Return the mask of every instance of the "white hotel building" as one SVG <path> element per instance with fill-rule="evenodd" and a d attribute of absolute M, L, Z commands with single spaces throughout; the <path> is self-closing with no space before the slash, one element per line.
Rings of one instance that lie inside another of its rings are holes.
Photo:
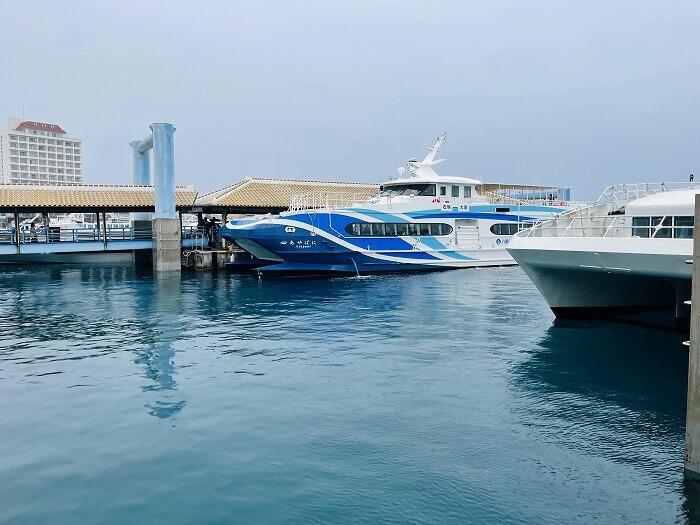
<path fill-rule="evenodd" d="M 25 120 L 13 117 L 8 119 L 8 129 L 0 133 L 0 184 L 65 185 L 83 184 L 81 140 L 71 137 L 58 125 Z"/>

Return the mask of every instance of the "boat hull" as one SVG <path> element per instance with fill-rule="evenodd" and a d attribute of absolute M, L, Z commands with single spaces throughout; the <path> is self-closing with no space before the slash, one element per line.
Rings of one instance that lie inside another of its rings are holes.
<path fill-rule="evenodd" d="M 543 216 L 547 217 L 562 211 L 558 207 L 534 205 L 513 206 L 479 203 L 455 206 L 438 203 L 424 203 L 415 200 L 394 206 L 357 207 L 291 212 L 279 215 L 232 221 L 223 226 L 220 231 L 222 237 L 235 243 L 259 259 L 267 260 L 272 263 L 259 271 L 267 273 L 353 274 L 440 270 L 475 267 L 516 265 L 506 248 L 513 232 Z"/>
<path fill-rule="evenodd" d="M 259 259 L 267 260 L 270 264 L 258 270 L 264 273 L 307 274 L 357 274 L 444 270 L 473 267 L 506 266 L 517 264 L 504 247 L 497 249 L 478 249 L 464 250 L 437 246 L 432 249 L 413 249 L 410 243 L 396 239 L 372 239 L 371 244 L 363 248 L 340 237 L 322 230 L 312 230 L 295 223 L 293 234 L 288 233 L 289 223 L 260 225 L 250 229 L 238 229 L 233 232 L 222 227 L 222 236 L 233 241 Z"/>
<path fill-rule="evenodd" d="M 531 279 L 557 317 L 573 319 L 610 317 L 648 310 L 675 308 L 677 317 L 684 315 L 687 308 L 682 302 L 690 298 L 690 287 L 692 268 L 685 262 L 689 257 L 687 252 L 693 241 L 681 243 L 672 238 L 673 249 L 654 254 L 648 239 L 597 239 L 589 241 L 578 239 L 516 238 L 509 248 L 510 253 Z M 659 249 L 657 239 L 654 248 Z M 620 246 L 627 241 L 629 246 Z"/>

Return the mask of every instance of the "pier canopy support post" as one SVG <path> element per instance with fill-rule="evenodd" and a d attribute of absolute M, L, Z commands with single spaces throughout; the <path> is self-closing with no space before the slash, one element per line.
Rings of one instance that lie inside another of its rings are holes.
<path fill-rule="evenodd" d="M 104 243 L 104 247 L 106 251 L 107 248 L 107 244 L 109 239 L 107 225 L 106 212 L 102 212 L 102 231 Z"/>
<path fill-rule="evenodd" d="M 690 331 L 690 339 L 688 369 L 688 382 L 684 464 L 687 477 L 700 479 L 700 235 L 697 230 L 700 225 L 698 219 L 700 215 L 700 195 L 695 195 L 695 230 L 693 245 L 693 268 Z"/>
<path fill-rule="evenodd" d="M 153 265 L 156 272 L 181 271 L 181 233 L 180 222 L 176 212 L 174 170 L 174 151 L 173 134 L 175 129 L 171 123 L 154 123 L 151 127 L 153 134 L 155 205 L 155 212 L 153 224 Z"/>
<path fill-rule="evenodd" d="M 19 213 L 16 209 L 14 212 L 14 242 L 16 246 L 16 253 L 20 253 L 21 240 L 20 219 Z"/>

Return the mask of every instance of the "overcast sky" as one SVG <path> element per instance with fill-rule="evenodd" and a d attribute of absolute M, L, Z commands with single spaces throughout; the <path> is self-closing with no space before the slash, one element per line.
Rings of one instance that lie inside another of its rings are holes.
<path fill-rule="evenodd" d="M 572 185 L 578 198 L 595 197 L 605 185 L 618 182 L 686 180 L 690 172 L 700 173 L 700 1 L 480 1 L 428 2 L 371 0 L 274 2 L 113 1 L 71 2 L 1 0 L 2 26 L 0 33 L 0 118 L 12 115 L 58 124 L 83 140 L 86 181 L 92 183 L 131 183 L 130 141 L 145 136 L 150 122 L 171 122 L 176 126 L 175 157 L 177 183 L 196 185 L 202 193 L 249 176 L 306 179 L 383 181 L 411 156 L 420 156 L 440 133 L 447 131 L 446 168 L 451 176 L 461 174 L 491 182 L 522 182 Z"/>

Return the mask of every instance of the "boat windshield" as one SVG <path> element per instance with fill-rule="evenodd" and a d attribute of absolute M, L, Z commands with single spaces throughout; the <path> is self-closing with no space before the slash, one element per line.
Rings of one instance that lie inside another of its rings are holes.
<path fill-rule="evenodd" d="M 390 197 L 399 196 L 436 196 L 436 184 L 406 184 L 404 185 L 393 185 L 385 187 L 381 187 L 379 195 L 382 196 L 392 196 Z"/>

